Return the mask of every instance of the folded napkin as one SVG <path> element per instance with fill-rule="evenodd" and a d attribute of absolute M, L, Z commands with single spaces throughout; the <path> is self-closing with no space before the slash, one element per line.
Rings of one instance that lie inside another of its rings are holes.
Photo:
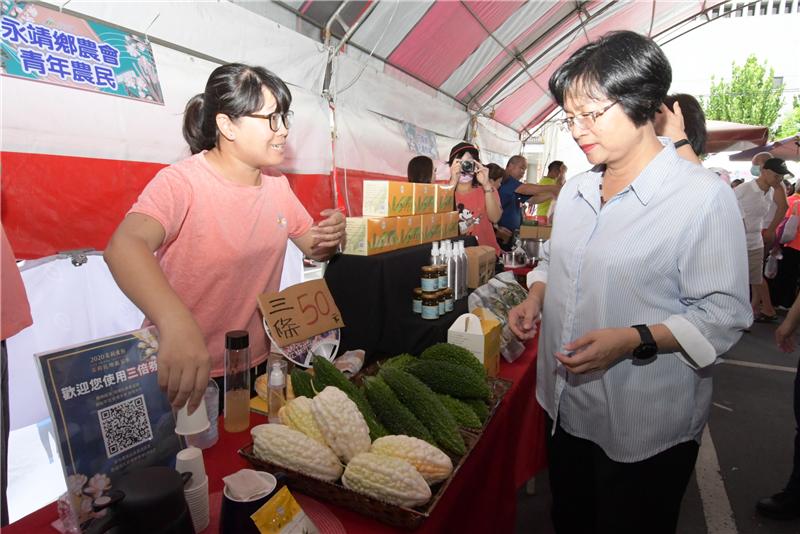
<path fill-rule="evenodd" d="M 237 472 L 223 478 L 228 495 L 236 500 L 243 501 L 249 501 L 264 496 L 274 489 L 274 484 L 259 475 L 257 471 L 250 469 L 242 469 Z"/>

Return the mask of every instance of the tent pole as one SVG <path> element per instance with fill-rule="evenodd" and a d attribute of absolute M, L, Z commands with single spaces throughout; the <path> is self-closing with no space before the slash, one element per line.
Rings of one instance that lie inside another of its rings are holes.
<path fill-rule="evenodd" d="M 514 59 L 508 63 L 473 96 L 468 103 L 468 105 L 475 101 L 497 80 L 514 64 Z M 513 76 L 480 107 L 478 111 L 480 113 L 494 102 L 497 97 L 501 93 L 519 78 L 522 73 L 521 70 Z M 567 39 L 576 32 L 582 29 L 585 23 L 592 19 L 597 17 L 616 4 L 615 0 L 604 5 L 588 19 L 565 34 L 562 39 Z M 538 39 L 525 48 L 519 55 L 523 58 L 526 53 L 537 45 L 546 36 L 548 32 L 546 32 Z M 535 63 L 559 44 L 561 41 L 554 43 L 528 64 Z M 576 11 L 572 11 L 558 22 L 551 27 L 554 27 L 562 23 L 571 15 Z"/>

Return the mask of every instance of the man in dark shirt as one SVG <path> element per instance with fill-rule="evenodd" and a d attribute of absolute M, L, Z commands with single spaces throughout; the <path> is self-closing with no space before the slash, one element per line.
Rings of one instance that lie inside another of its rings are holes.
<path fill-rule="evenodd" d="M 527 169 L 527 161 L 523 156 L 515 155 L 510 158 L 506 166 L 506 174 L 499 189 L 499 194 L 501 201 L 502 215 L 498 223 L 498 240 L 502 248 L 509 249 L 513 244 L 512 236 L 518 231 L 521 223 L 521 211 L 520 204 L 532 198 L 534 202 L 538 203 L 555 198 L 560 190 L 561 185 L 546 185 L 523 183 L 521 181 Z M 501 236 L 506 237 L 503 241 Z"/>

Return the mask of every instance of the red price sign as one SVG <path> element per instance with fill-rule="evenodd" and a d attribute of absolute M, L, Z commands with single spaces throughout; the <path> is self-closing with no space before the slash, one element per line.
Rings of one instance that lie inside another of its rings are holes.
<path fill-rule="evenodd" d="M 290 344 L 302 341 L 344 325 L 341 315 L 324 280 L 319 279 L 292 286 L 278 293 L 263 294 L 258 297 L 259 306 L 265 318 L 272 338 L 278 346 L 282 348 Z"/>

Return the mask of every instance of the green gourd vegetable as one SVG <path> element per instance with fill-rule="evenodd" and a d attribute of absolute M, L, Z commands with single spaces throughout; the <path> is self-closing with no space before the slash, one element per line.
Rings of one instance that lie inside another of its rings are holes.
<path fill-rule="evenodd" d="M 458 398 L 469 398 L 490 399 L 491 392 L 485 378 L 477 374 L 467 367 L 442 361 L 426 360 L 422 360 L 409 366 L 407 371 L 418 378 L 435 392 L 449 395 Z"/>
<path fill-rule="evenodd" d="M 427 348 L 420 356 L 420 360 L 429 360 L 442 361 L 467 367 L 483 377 L 486 378 L 486 371 L 483 365 L 471 351 L 459 346 L 447 343 L 439 343 Z"/>
<path fill-rule="evenodd" d="M 307 372 L 296 368 L 292 370 L 290 375 L 292 388 L 296 397 L 304 396 L 310 399 L 314 397 L 316 393 L 312 386 L 312 376 Z"/>
<path fill-rule="evenodd" d="M 415 437 L 433 444 L 435 442 L 430 432 L 408 408 L 400 401 L 392 390 L 381 377 L 366 377 L 364 385 L 365 391 L 370 404 L 375 410 L 379 419 L 386 429 L 393 434 Z"/>
<path fill-rule="evenodd" d="M 471 429 L 478 429 L 482 426 L 481 421 L 471 407 L 462 401 L 443 394 L 437 394 L 437 396 L 444 406 L 453 416 L 459 425 Z"/>
<path fill-rule="evenodd" d="M 411 374 L 392 368 L 380 369 L 379 375 L 390 387 L 404 405 L 426 426 L 433 436 L 438 446 L 447 452 L 460 456 L 466 452 L 466 447 L 462 437 L 459 432 L 457 422 L 432 391 L 423 383 Z"/>

